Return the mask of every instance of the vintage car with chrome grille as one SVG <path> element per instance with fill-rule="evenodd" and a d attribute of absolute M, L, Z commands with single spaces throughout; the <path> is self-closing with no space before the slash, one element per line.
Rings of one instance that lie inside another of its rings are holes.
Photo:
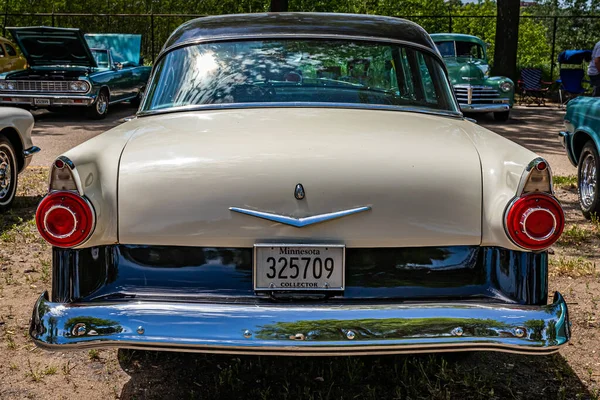
<path fill-rule="evenodd" d="M 555 352 L 570 339 L 567 305 L 559 292 L 548 298 L 548 248 L 559 238 L 565 221 L 561 206 L 553 194 L 551 167 L 539 156 L 463 118 L 452 92 L 443 61 L 429 35 L 418 25 L 402 19 L 361 15 L 296 13 L 211 16 L 184 23 L 171 35 L 157 59 L 137 117 L 58 156 L 51 169 L 49 191 L 37 208 L 36 221 L 42 237 L 54 246 L 52 297 L 43 292 L 34 307 L 30 334 L 37 345 L 54 350 L 115 346 L 124 348 L 271 355 L 351 355 L 482 350 L 543 354 Z"/>
<path fill-rule="evenodd" d="M 585 218 L 600 217 L 600 192 L 599 188 L 600 160 L 600 100 L 596 97 L 582 97 L 570 100 L 567 105 L 564 121 L 566 130 L 559 133 L 560 140 L 566 151 L 569 160 L 577 169 L 577 183 L 580 208 Z"/>
<path fill-rule="evenodd" d="M 7 210 L 14 201 L 18 183 L 18 176 L 30 163 L 34 154 L 40 151 L 39 147 L 33 145 L 31 135 L 34 124 L 34 118 L 28 111 L 17 108 L 0 108 L 0 212 Z"/>
<path fill-rule="evenodd" d="M 22 28 L 8 28 L 28 62 L 29 68 L 0 75 L 0 104 L 57 110 L 67 107 L 80 107 L 86 110 L 88 117 L 96 120 L 106 117 L 110 104 L 126 101 L 137 107 L 149 76 L 151 68 L 140 64 L 141 35 L 119 34 L 88 34 L 84 36 L 79 29 L 46 27 L 26 27 Z"/>
<path fill-rule="evenodd" d="M 498 76 L 490 76 L 487 54 L 487 45 L 479 37 L 462 34 L 440 33 L 431 35 L 439 51 L 443 57 L 448 70 L 449 78 L 462 111 L 466 113 L 485 113 L 492 112 L 495 120 L 504 121 L 509 120 L 510 110 L 514 103 L 514 84 L 510 78 Z"/>

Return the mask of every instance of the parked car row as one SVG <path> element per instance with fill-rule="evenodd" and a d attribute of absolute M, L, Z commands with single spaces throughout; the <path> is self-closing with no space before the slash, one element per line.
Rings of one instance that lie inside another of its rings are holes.
<path fill-rule="evenodd" d="M 11 28 L 30 65 L 27 70 L 0 75 L 1 102 L 48 108 L 78 104 L 92 108 L 89 115 L 102 118 L 110 102 L 140 100 L 138 116 L 60 155 L 51 166 L 48 192 L 39 205 L 35 217 L 40 234 L 53 248 L 52 297 L 45 291 L 34 305 L 30 333 L 36 345 L 53 350 L 114 346 L 128 348 L 239 354 L 288 355 L 351 355 L 486 350 L 534 354 L 552 354 L 571 339 L 566 301 L 560 293 L 548 294 L 548 248 L 558 240 L 566 223 L 563 210 L 554 194 L 550 164 L 538 155 L 471 122 L 460 111 L 493 112 L 496 118 L 505 121 L 513 103 L 514 85 L 508 78 L 489 77 L 485 46 L 479 39 L 463 35 L 428 35 L 421 27 L 403 19 L 361 15 L 273 13 L 208 17 L 187 22 L 174 32 L 157 58 L 153 70 L 139 65 L 139 37 L 81 34 L 80 30 L 56 28 Z M 593 99 L 576 99 L 567 108 L 567 131 L 561 134 L 570 159 L 578 168 L 580 203 L 587 218 L 600 210 L 598 195 L 598 103 Z M 12 202 L 18 174 L 37 150 L 31 143 L 32 117 L 26 110 L 2 108 L 0 132 L 0 208 Z M 51 36 L 52 51 L 43 46 Z"/>

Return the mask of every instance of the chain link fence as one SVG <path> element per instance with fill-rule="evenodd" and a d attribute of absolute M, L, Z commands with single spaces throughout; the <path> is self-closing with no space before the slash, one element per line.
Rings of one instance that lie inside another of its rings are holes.
<path fill-rule="evenodd" d="M 160 14 L 156 13 L 128 14 L 48 13 L 10 13 L 7 8 L 0 16 L 4 37 L 8 33 L 5 28 L 9 26 L 37 26 L 74 27 L 83 29 L 86 33 L 136 33 L 142 35 L 142 56 L 149 61 L 154 59 L 173 30 L 186 21 L 204 16 L 200 14 Z M 586 48 L 591 49 L 596 41 L 600 40 L 599 29 L 589 29 L 594 27 L 600 28 L 600 16 L 554 16 L 522 15 L 520 26 L 520 67 L 534 67 L 543 69 L 547 79 L 555 79 L 558 73 L 557 60 L 558 53 L 563 50 L 577 48 Z M 409 19 L 421 25 L 430 33 L 443 32 L 465 33 L 479 36 L 484 42 L 493 43 L 495 39 L 496 15 L 448 15 L 398 15 L 394 17 Z M 488 55 L 493 56 L 493 44 L 488 50 Z M 529 43 L 536 39 L 536 44 Z"/>

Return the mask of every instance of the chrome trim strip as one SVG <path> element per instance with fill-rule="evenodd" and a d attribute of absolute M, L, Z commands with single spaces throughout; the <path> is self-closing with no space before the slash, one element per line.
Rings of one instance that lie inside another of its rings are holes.
<path fill-rule="evenodd" d="M 137 93 L 136 95 L 128 97 L 121 99 L 116 100 L 109 102 L 109 105 L 113 104 L 130 100 L 135 98 L 136 96 L 137 98 Z"/>
<path fill-rule="evenodd" d="M 523 215 L 523 219 L 520 223 L 522 229 L 526 236 L 532 240 L 537 241 L 542 241 L 546 240 L 552 236 L 555 232 L 557 227 L 557 223 L 556 218 L 553 213 L 549 210 L 545 208 L 541 207 L 537 207 L 533 208 L 529 208 Z M 540 238 L 532 236 L 527 229 L 526 224 L 527 220 L 531 214 L 538 211 L 545 212 L 550 215 L 553 221 L 553 226 L 550 232 L 546 235 Z"/>
<path fill-rule="evenodd" d="M 66 238 L 72 235 L 77 229 L 77 224 L 78 222 L 77 217 L 73 211 L 67 207 L 60 205 L 55 205 L 50 208 L 44 216 L 43 220 L 43 224 L 44 228 L 49 234 L 55 238 L 60 239 Z M 67 234 L 60 235 L 56 235 L 52 234 L 48 226 L 47 220 L 48 214 L 52 211 L 57 209 L 63 209 L 67 211 L 71 216 L 75 222 L 71 231 Z"/>
<path fill-rule="evenodd" d="M 306 217 L 297 218 L 283 215 L 266 212 L 255 210 L 236 207 L 230 207 L 229 210 L 239 213 L 288 225 L 299 228 L 336 219 L 365 211 L 371 210 L 371 206 L 364 206 L 356 208 Z"/>
<path fill-rule="evenodd" d="M 42 150 L 40 148 L 36 146 L 33 146 L 29 148 L 24 150 L 23 151 L 23 157 L 25 158 L 29 158 L 40 151 Z"/>
<path fill-rule="evenodd" d="M 547 354 L 555 352 L 570 339 L 570 332 L 567 305 L 562 296 L 556 292 L 553 304 L 540 306 L 464 301 L 441 303 L 379 303 L 358 305 L 350 303 L 341 304 L 325 303 L 222 304 L 129 301 L 108 303 L 100 302 L 66 304 L 50 302 L 46 291 L 37 301 L 33 311 L 30 334 L 36 345 L 52 350 L 62 351 L 72 349 L 115 347 L 211 353 L 316 356 L 341 355 L 395 354 L 421 352 L 489 350 L 531 354 Z M 93 321 L 101 321 L 97 328 Z M 529 324 L 538 320 L 540 324 Z"/>
<path fill-rule="evenodd" d="M 73 162 L 67 157 L 62 155 L 56 158 L 62 161 L 66 164 L 65 165 L 69 167 L 71 175 L 77 189 L 78 194 L 84 198 L 83 186 L 78 172 Z M 56 168 L 53 161 L 50 167 L 50 171 L 48 181 L 48 192 L 56 191 L 56 189 L 53 189 L 52 186 L 53 169 Z M 86 201 L 90 202 L 89 201 L 86 197 Z"/>
<path fill-rule="evenodd" d="M 419 108 L 411 107 L 394 106 L 371 104 L 341 103 L 313 102 L 273 102 L 269 103 L 257 102 L 251 103 L 206 104 L 182 106 L 148 111 L 139 111 L 136 116 L 141 117 L 178 112 L 212 110 L 235 109 L 264 108 L 342 108 L 352 109 L 375 110 L 394 111 L 413 112 L 463 119 L 462 113 L 456 112 L 437 110 L 428 110 Z"/>
<path fill-rule="evenodd" d="M 540 174 L 542 177 L 545 173 L 548 178 L 548 188 L 543 192 L 551 194 L 553 197 L 555 193 L 553 187 L 552 179 L 553 175 L 550 165 L 543 157 L 537 157 L 531 161 L 527 165 L 521 176 L 517 189 L 516 196 L 520 197 L 526 193 L 528 193 L 531 191 L 526 191 L 526 187 L 530 180 L 532 174 Z M 543 171 L 537 171 L 536 166 L 542 162 L 546 164 L 546 169 Z"/>
<path fill-rule="evenodd" d="M 510 110 L 510 105 L 506 103 L 492 104 L 465 104 L 459 102 L 460 107 L 462 112 L 483 112 L 481 113 L 490 112 L 504 112 Z"/>

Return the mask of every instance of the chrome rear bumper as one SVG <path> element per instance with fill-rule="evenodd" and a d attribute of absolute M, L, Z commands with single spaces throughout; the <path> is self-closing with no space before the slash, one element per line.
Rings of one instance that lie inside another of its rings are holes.
<path fill-rule="evenodd" d="M 145 302 L 133 301 L 114 303 L 61 304 L 49 302 L 47 292 L 40 296 L 35 306 L 30 331 L 30 335 L 38 346 L 52 350 L 80 349 L 94 347 L 118 347 L 151 350 L 186 351 L 210 353 L 308 356 L 393 354 L 427 352 L 488 350 L 532 354 L 549 354 L 555 352 L 569 340 L 570 331 L 566 303 L 560 294 L 556 293 L 552 304 L 545 306 L 524 306 L 512 304 L 463 302 L 445 303 L 378 304 L 368 305 L 344 304 L 303 305 L 299 304 L 218 304 Z"/>

